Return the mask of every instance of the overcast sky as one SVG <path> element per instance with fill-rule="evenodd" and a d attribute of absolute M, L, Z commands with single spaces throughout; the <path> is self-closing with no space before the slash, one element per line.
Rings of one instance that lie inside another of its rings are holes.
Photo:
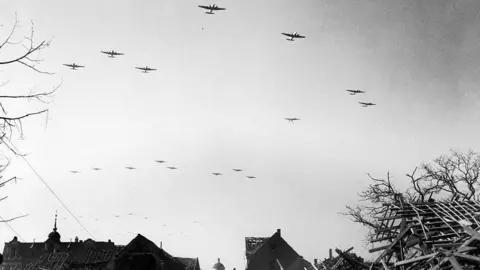
<path fill-rule="evenodd" d="M 370 256 L 363 246 L 365 230 L 339 214 L 347 204 L 356 204 L 356 194 L 368 185 L 367 172 L 381 178 L 389 169 L 398 183 L 419 164 L 456 148 L 462 151 L 479 146 L 479 90 L 479 1 L 357 0 L 283 0 L 245 1 L 220 0 L 215 4 L 228 9 L 209 16 L 196 6 L 211 2 L 165 0 L 161 1 L 90 0 L 78 1 L 51 0 L 33 1 L 3 1 L 0 11 L 2 37 L 8 33 L 17 11 L 21 24 L 16 37 L 28 34 L 29 20 L 34 21 L 37 41 L 54 37 L 51 47 L 42 52 L 42 69 L 57 73 L 52 76 L 39 75 L 20 65 L 1 66 L 0 78 L 11 82 L 1 90 L 5 93 L 28 93 L 29 88 L 48 91 L 63 79 L 63 83 L 50 105 L 48 126 L 42 116 L 25 121 L 25 140 L 13 140 L 17 147 L 28 154 L 29 162 L 97 240 L 127 244 L 139 232 L 175 256 L 199 257 L 202 268 L 210 268 L 219 256 L 227 268 L 244 268 L 245 236 L 270 236 L 280 227 L 284 238 L 307 260 L 327 257 L 329 248 L 349 248 L 366 257 Z M 2 218 L 25 214 L 30 216 L 10 223 L 25 241 L 44 241 L 52 229 L 55 210 L 59 211 L 58 227 L 64 241 L 91 237 L 73 219 L 22 159 L 16 157 L 6 175 L 19 175 L 23 179 L 2 189 L 0 195 L 10 196 L 0 207 Z M 8 107 L 12 114 L 46 107 L 33 102 Z M 16 234 L 3 224 L 0 228 L 0 248 Z M 296 31 L 308 37 L 290 43 L 279 33 Z M 102 55 L 99 50 L 113 50 L 126 54 L 115 59 Z M 87 67 L 74 72 L 61 64 L 73 62 Z M 367 94 L 351 96 L 344 92 L 346 88 L 366 90 Z M 159 70 L 148 74 L 141 73 L 135 66 L 148 66 Z M 15 49 L 0 52 L 0 59 L 7 59 L 15 53 Z M 358 101 L 374 102 L 377 106 L 362 108 Z M 302 118 L 293 124 L 285 121 L 285 116 Z M 156 164 L 155 159 L 167 160 L 167 164 Z M 165 166 L 177 166 L 177 171 L 168 170 Z M 137 170 L 126 170 L 124 166 L 134 166 Z M 232 168 L 245 169 L 236 174 Z M 212 172 L 223 173 L 218 178 Z"/>

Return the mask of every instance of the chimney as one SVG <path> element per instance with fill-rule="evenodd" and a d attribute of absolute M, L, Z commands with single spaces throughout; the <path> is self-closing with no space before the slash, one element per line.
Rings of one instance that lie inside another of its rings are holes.
<path fill-rule="evenodd" d="M 318 263 L 317 259 L 314 259 L 314 266 L 316 267 Z"/>
<path fill-rule="evenodd" d="M 218 258 L 218 263 L 220 263 L 220 258 Z"/>
<path fill-rule="evenodd" d="M 78 236 L 76 236 L 75 239 L 75 243 L 78 243 L 79 241 Z"/>
<path fill-rule="evenodd" d="M 164 249 L 162 247 L 162 240 L 160 243 L 160 249 Z"/>
<path fill-rule="evenodd" d="M 112 240 L 108 239 L 108 243 L 111 243 L 111 241 Z"/>
<path fill-rule="evenodd" d="M 329 258 L 332 259 L 333 257 L 332 253 L 332 249 L 329 249 Z"/>
<path fill-rule="evenodd" d="M 277 233 L 280 237 L 281 235 L 281 229 L 277 229 Z"/>

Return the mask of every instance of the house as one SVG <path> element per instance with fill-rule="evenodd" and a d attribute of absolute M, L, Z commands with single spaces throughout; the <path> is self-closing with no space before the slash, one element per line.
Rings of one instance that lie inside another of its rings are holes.
<path fill-rule="evenodd" d="M 157 246 L 151 241 L 143 236 L 138 234 L 133 240 L 122 249 L 108 265 L 106 269 L 128 270 L 126 269 L 151 270 L 160 270 L 164 269 L 173 270 L 200 270 L 200 267 L 198 258 L 189 258 L 175 257 L 169 254 L 162 248 Z"/>
<path fill-rule="evenodd" d="M 280 229 L 270 237 L 245 237 L 246 245 L 246 255 L 247 263 L 246 270 L 316 270 L 312 264 L 304 259 L 282 238 Z"/>

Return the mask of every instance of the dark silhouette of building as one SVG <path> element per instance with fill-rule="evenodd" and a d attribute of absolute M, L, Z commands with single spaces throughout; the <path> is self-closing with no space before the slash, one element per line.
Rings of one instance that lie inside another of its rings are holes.
<path fill-rule="evenodd" d="M 77 236 L 74 242 L 61 242 L 61 236 L 57 229 L 57 221 L 55 216 L 54 230 L 48 235 L 47 240 L 39 243 L 33 242 L 28 243 L 18 241 L 17 237 L 5 244 L 4 251 L 4 262 L 0 267 L 1 270 L 9 270 L 18 269 L 27 270 L 50 269 L 87 269 L 91 270 L 110 269 L 147 269 L 151 270 L 158 269 L 180 270 L 200 270 L 199 262 L 198 258 L 184 258 L 172 256 L 143 236 L 139 234 L 126 246 L 115 245 L 112 241 L 104 242 L 100 242 L 89 239 L 80 242 Z"/>
<path fill-rule="evenodd" d="M 315 270 L 315 267 L 301 256 L 281 237 L 281 230 L 279 229 L 270 237 L 246 237 L 246 248 L 247 270 L 305 270 L 303 269 L 311 270 Z"/>
<path fill-rule="evenodd" d="M 70 254 L 70 257 L 75 257 L 77 261 L 94 264 L 103 259 L 101 254 L 112 254 L 121 247 L 117 246 L 109 240 L 106 242 L 101 242 L 90 239 L 83 241 L 79 241 L 77 236 L 74 242 L 61 242 L 61 237 L 57 227 L 57 215 L 55 215 L 54 227 L 52 232 L 48 234 L 47 239 L 43 242 L 20 242 L 16 236 L 9 242 L 5 244 L 3 252 L 4 256 L 4 261 L 1 267 L 2 270 L 19 269 L 27 269 L 27 266 L 34 264 L 43 258 L 61 257 L 63 259 L 68 261 L 68 256 L 60 257 L 59 253 L 66 253 Z"/>

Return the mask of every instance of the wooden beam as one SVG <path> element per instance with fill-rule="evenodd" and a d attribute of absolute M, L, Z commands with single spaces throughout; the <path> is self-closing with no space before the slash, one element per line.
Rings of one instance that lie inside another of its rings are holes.
<path fill-rule="evenodd" d="M 401 233 L 398 236 L 382 254 L 375 260 L 374 264 L 378 263 L 393 247 L 397 244 L 412 227 L 412 225 L 408 225 L 405 229 L 403 229 Z"/>
<path fill-rule="evenodd" d="M 480 240 L 480 233 L 476 231 L 469 226 L 462 226 L 465 232 L 474 238 L 478 240 Z"/>
<path fill-rule="evenodd" d="M 451 264 L 455 269 L 456 270 L 464 270 L 463 267 L 462 267 L 454 256 L 448 256 L 447 258 Z"/>
<path fill-rule="evenodd" d="M 466 254 L 458 253 L 459 252 L 454 252 L 453 255 L 460 258 L 471 261 L 476 262 L 478 264 L 480 263 L 480 259 L 479 257 Z"/>
<path fill-rule="evenodd" d="M 430 254 L 413 258 L 411 259 L 401 261 L 394 263 L 395 267 L 412 263 L 419 261 L 425 260 L 431 258 L 440 254 L 439 252 L 435 252 L 435 253 Z"/>

